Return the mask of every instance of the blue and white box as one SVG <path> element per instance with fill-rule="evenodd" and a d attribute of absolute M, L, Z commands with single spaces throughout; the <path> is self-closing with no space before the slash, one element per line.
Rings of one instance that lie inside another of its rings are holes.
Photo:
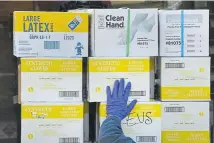
<path fill-rule="evenodd" d="M 188 56 L 209 56 L 209 10 L 160 10 L 159 13 L 159 24 L 160 30 L 159 28 L 160 34 L 159 33 L 160 40 L 160 56 L 177 56 L 181 57 Z"/>

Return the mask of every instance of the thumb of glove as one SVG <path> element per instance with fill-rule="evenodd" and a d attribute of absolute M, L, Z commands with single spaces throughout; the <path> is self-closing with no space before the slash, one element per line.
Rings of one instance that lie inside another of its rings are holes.
<path fill-rule="evenodd" d="M 137 102 L 137 100 L 134 100 L 128 105 L 127 110 L 127 115 L 131 113 L 132 110 L 135 106 Z"/>

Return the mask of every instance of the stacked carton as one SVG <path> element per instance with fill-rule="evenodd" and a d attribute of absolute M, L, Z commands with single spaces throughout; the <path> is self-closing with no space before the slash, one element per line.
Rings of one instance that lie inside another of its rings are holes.
<path fill-rule="evenodd" d="M 97 137 L 99 128 L 106 116 L 106 86 L 113 87 L 113 84 L 116 79 L 125 78 L 125 82 L 131 81 L 132 87 L 129 100 L 137 99 L 138 101 L 137 105 L 131 114 L 127 118 L 123 120 L 122 126 L 126 135 L 131 137 L 134 140 L 138 142 L 144 142 L 153 141 L 159 143 L 161 142 L 161 102 L 149 101 L 154 98 L 154 56 L 158 56 L 158 9 L 91 9 L 89 10 L 73 10 L 77 12 L 81 11 L 90 13 L 90 31 L 91 29 L 90 38 L 90 47 L 91 57 L 88 58 L 88 102 L 99 102 L 98 111 L 96 115 L 98 123 L 97 130 Z M 153 128 L 150 130 L 144 130 L 147 128 Z"/>
<path fill-rule="evenodd" d="M 160 34 L 160 54 L 161 58 L 160 71 L 160 94 L 162 102 L 162 143 L 190 143 L 210 143 L 209 112 L 210 90 L 210 66 L 209 47 L 209 10 L 159 10 Z"/>
<path fill-rule="evenodd" d="M 79 13 L 47 12 L 26 12 L 14 12 L 14 54 L 16 57 L 20 57 L 21 65 L 19 77 L 20 81 L 19 85 L 21 108 L 21 143 L 35 143 L 42 142 L 63 143 L 74 142 L 83 143 L 84 141 L 83 137 L 84 107 L 82 96 L 83 91 L 82 76 L 82 57 L 88 57 L 88 14 Z"/>

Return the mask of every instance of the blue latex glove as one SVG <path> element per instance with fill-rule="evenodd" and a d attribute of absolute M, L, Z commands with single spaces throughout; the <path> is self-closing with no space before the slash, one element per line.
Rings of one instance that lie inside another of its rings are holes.
<path fill-rule="evenodd" d="M 129 81 L 124 90 L 124 79 L 119 80 L 121 81 L 117 80 L 115 81 L 113 89 L 113 92 L 111 92 L 111 90 L 109 86 L 108 85 L 106 90 L 107 96 L 107 107 L 106 107 L 108 117 L 109 116 L 115 116 L 122 120 L 130 113 L 135 106 L 137 102 L 137 100 L 133 100 L 127 107 L 127 103 L 129 95 L 131 88 L 131 84 Z"/>

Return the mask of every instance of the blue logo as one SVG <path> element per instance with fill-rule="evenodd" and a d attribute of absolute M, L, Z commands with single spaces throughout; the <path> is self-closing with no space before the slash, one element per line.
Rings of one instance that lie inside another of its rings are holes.
<path fill-rule="evenodd" d="M 75 48 L 77 52 L 76 55 L 82 55 L 82 50 L 84 49 L 83 45 L 79 42 L 78 42 Z"/>
<path fill-rule="evenodd" d="M 77 16 L 73 19 L 72 20 L 68 25 L 68 27 L 72 30 L 73 30 L 82 22 L 82 18 L 79 16 Z"/>

